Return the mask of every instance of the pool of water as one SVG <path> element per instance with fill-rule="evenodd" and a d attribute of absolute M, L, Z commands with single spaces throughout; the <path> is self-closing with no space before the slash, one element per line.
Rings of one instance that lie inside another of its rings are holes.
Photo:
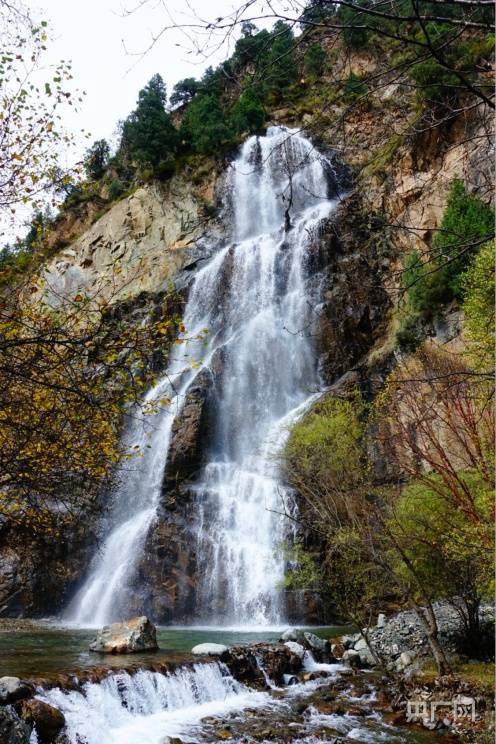
<path fill-rule="evenodd" d="M 28 629 L 9 631 L 0 631 L 0 676 L 7 675 L 17 676 L 22 678 L 52 676 L 61 673 L 74 673 L 81 669 L 100 665 L 120 667 L 133 662 L 148 662 L 165 657 L 174 658 L 188 654 L 195 645 L 206 642 L 222 643 L 229 646 L 266 641 L 278 641 L 281 632 L 281 628 L 227 629 L 202 627 L 194 628 L 159 627 L 156 632 L 160 651 L 149 653 L 113 656 L 94 653 L 88 650 L 89 645 L 95 634 L 95 630 L 63 627 L 40 623 Z M 349 629 L 342 626 L 333 626 L 324 628 L 311 628 L 310 630 L 321 637 L 330 638 L 346 633 Z"/>

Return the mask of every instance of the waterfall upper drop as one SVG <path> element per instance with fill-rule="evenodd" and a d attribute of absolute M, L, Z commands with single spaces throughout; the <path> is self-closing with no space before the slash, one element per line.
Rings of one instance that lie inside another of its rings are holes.
<path fill-rule="evenodd" d="M 279 586 L 284 574 L 284 558 L 278 548 L 289 526 L 281 515 L 283 490 L 273 457 L 284 445 L 289 423 L 300 415 L 319 388 L 317 357 L 311 335 L 320 292 L 320 278 L 309 267 L 309 246 L 321 222 L 330 214 L 336 202 L 329 196 L 329 164 L 299 132 L 272 126 L 265 136 L 247 139 L 226 178 L 224 220 L 231 222 L 231 242 L 216 251 L 212 259 L 196 275 L 189 294 L 183 321 L 189 341 L 183 345 L 161 381 L 147 394 L 147 401 L 169 398 L 172 402 L 153 416 L 136 415 L 127 433 L 128 446 L 141 448 L 143 457 L 123 480 L 115 499 L 114 525 L 89 571 L 88 577 L 69 607 L 65 617 L 82 625 L 98 625 L 127 615 L 126 602 L 147 534 L 152 530 L 160 501 L 174 419 L 180 414 L 189 389 L 205 369 L 210 371 L 214 396 L 208 441 L 203 444 L 203 467 L 191 489 L 194 494 L 194 525 L 197 583 L 194 618 L 198 622 L 242 624 L 277 624 L 285 619 Z"/>

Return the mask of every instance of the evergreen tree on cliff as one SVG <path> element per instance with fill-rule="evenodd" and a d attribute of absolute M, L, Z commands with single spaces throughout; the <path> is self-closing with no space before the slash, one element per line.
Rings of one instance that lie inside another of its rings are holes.
<path fill-rule="evenodd" d="M 162 162 L 174 157 L 177 143 L 177 133 L 168 114 L 165 109 L 167 99 L 165 83 L 160 75 L 156 74 L 139 93 L 137 107 L 123 123 L 120 151 L 124 158 L 145 166 L 155 168 Z"/>

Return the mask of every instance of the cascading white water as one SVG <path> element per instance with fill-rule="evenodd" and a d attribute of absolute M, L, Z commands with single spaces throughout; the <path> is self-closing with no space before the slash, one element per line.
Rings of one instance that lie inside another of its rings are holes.
<path fill-rule="evenodd" d="M 244 145 L 227 178 L 225 219 L 233 213 L 232 242 L 220 250 L 195 278 L 186 306 L 184 322 L 189 340 L 157 386 L 148 393 L 146 402 L 167 397 L 173 401 L 154 416 L 137 415 L 128 432 L 128 446 L 139 448 L 144 455 L 116 494 L 113 528 L 95 559 L 87 580 L 70 605 L 65 617 L 82 625 L 98 625 L 125 616 L 126 596 L 145 538 L 153 522 L 160 497 L 173 420 L 181 410 L 187 390 L 204 367 L 215 369 L 217 397 L 205 467 L 194 488 L 197 499 L 197 544 L 199 587 L 197 598 L 197 619 L 206 622 L 229 622 L 233 624 L 268 624 L 282 621 L 278 585 L 284 574 L 284 557 L 275 550 L 285 535 L 284 519 L 279 515 L 283 490 L 271 457 L 283 446 L 290 421 L 299 416 L 320 385 L 311 334 L 320 284 L 308 269 L 308 250 L 316 229 L 336 203 L 328 197 L 328 164 L 314 149 L 310 142 L 295 131 L 273 126 L 264 137 L 251 137 Z M 208 343 L 201 335 L 208 328 Z"/>
<path fill-rule="evenodd" d="M 155 518 L 160 495 L 173 422 L 183 406 L 186 391 L 202 368 L 201 362 L 208 364 L 213 352 L 204 341 L 204 332 L 211 314 L 214 300 L 213 288 L 227 249 L 218 253 L 212 261 L 198 273 L 186 310 L 184 321 L 188 330 L 188 342 L 179 348 L 165 376 L 147 393 L 142 407 L 134 411 L 126 436 L 126 450 L 139 453 L 138 460 L 132 460 L 121 473 L 119 490 L 114 499 L 113 527 L 99 551 L 95 555 L 86 580 L 69 605 L 63 616 L 63 620 L 85 627 L 97 627 L 112 621 L 126 618 L 129 613 L 126 607 L 129 585 L 146 536 Z M 158 407 L 158 413 L 150 414 L 149 409 Z"/>
<path fill-rule="evenodd" d="M 169 738 L 186 734 L 188 741 L 194 741 L 189 736 L 206 716 L 224 715 L 247 706 L 253 707 L 267 704 L 269 695 L 251 691 L 232 677 L 225 666 L 219 663 L 207 663 L 180 669 L 169 675 L 147 671 L 140 671 L 132 675 L 125 672 L 110 675 L 100 683 L 85 683 L 81 691 L 66 691 L 56 688 L 42 691 L 38 694 L 39 698 L 62 711 L 66 721 L 65 734 L 70 744 L 161 744 Z"/>
<path fill-rule="evenodd" d="M 276 548 L 283 540 L 287 525 L 281 516 L 283 489 L 272 457 L 283 447 L 291 420 L 297 418 L 319 386 L 316 358 L 311 336 L 320 283 L 310 274 L 308 249 L 317 227 L 334 205 L 328 197 L 327 165 L 307 140 L 295 132 L 273 127 L 264 138 L 250 138 L 244 145 L 231 174 L 230 190 L 234 215 L 234 245 L 230 251 L 231 271 L 222 304 L 222 321 L 229 330 L 230 338 L 223 351 L 221 380 L 215 410 L 215 423 L 210 450 L 210 460 L 196 486 L 199 513 L 198 548 L 201 585 L 197 600 L 197 614 L 206 619 L 239 624 L 276 624 L 283 620 L 279 586 L 284 574 L 284 558 Z"/>

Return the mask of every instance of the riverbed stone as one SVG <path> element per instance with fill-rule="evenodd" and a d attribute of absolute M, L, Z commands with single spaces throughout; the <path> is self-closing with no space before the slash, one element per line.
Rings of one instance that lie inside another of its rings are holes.
<path fill-rule="evenodd" d="M 280 640 L 283 642 L 290 641 L 299 643 L 304 639 L 304 635 L 302 630 L 295 628 L 291 627 L 283 631 L 281 635 Z"/>
<path fill-rule="evenodd" d="M 354 645 L 354 649 L 357 651 L 361 652 L 368 649 L 368 646 L 366 641 L 364 638 L 360 638 Z"/>
<path fill-rule="evenodd" d="M 290 651 L 301 659 L 303 659 L 306 652 L 304 647 L 300 644 L 296 642 L 292 641 L 286 641 L 284 644 Z"/>
<path fill-rule="evenodd" d="M 379 628 L 384 628 L 386 625 L 386 616 L 383 612 L 378 615 L 376 627 Z"/>
<path fill-rule="evenodd" d="M 414 663 L 415 655 L 407 651 L 403 651 L 400 655 L 396 662 L 397 671 L 402 671 L 409 667 Z"/>
<path fill-rule="evenodd" d="M 359 651 L 360 659 L 360 665 L 363 667 L 375 666 L 377 663 L 369 648 L 366 648 Z"/>
<path fill-rule="evenodd" d="M 116 623 L 105 626 L 97 632 L 97 636 L 90 645 L 90 650 L 101 653 L 118 654 L 132 653 L 157 650 L 158 646 L 156 636 L 156 628 L 146 616 L 140 616 L 121 623 Z"/>
<path fill-rule="evenodd" d="M 342 636 L 341 641 L 345 649 L 349 649 L 354 647 L 355 642 L 357 641 L 360 636 L 355 634 L 356 635 L 346 635 Z"/>
<path fill-rule="evenodd" d="M 28 744 L 30 740 L 31 728 L 26 722 L 21 720 L 14 709 L 10 706 L 2 706 L 0 709 L 0 742 L 8 744 Z"/>
<path fill-rule="evenodd" d="M 198 655 L 221 656 L 229 651 L 228 647 L 222 644 L 212 643 L 206 643 L 198 644 L 192 648 L 192 654 Z"/>
<path fill-rule="evenodd" d="M 26 722 L 29 726 L 34 726 L 40 743 L 51 742 L 56 738 L 65 725 L 65 718 L 62 712 L 53 706 L 35 698 L 22 701 L 19 705 L 19 713 L 22 720 Z"/>
<path fill-rule="evenodd" d="M 33 687 L 22 681 L 18 677 L 8 676 L 4 676 L 0 678 L 0 704 L 8 704 L 28 697 L 33 694 Z"/>
<path fill-rule="evenodd" d="M 361 665 L 360 653 L 353 649 L 348 649 L 343 653 L 342 661 L 347 665 L 353 668 L 357 668 Z"/>
<path fill-rule="evenodd" d="M 304 636 L 305 640 L 311 649 L 318 651 L 323 651 L 327 650 L 328 646 L 328 642 L 325 640 L 320 638 L 314 634 L 309 632 L 304 632 Z"/>

